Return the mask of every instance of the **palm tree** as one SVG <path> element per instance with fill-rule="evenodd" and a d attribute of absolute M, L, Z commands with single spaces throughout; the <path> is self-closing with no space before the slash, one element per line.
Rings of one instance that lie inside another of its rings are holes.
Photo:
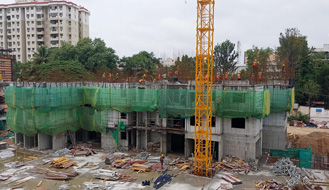
<path fill-rule="evenodd" d="M 44 45 L 38 47 L 37 52 L 34 53 L 33 58 L 33 64 L 40 65 L 46 63 L 50 62 L 49 61 L 49 57 L 50 57 L 49 51 Z"/>

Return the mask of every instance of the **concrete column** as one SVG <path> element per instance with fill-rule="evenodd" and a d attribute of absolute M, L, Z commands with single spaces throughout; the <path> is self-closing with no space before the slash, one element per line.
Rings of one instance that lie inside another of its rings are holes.
<path fill-rule="evenodd" d="M 160 145 L 160 149 L 161 153 L 166 154 L 168 150 L 167 149 L 167 134 L 161 134 Z"/>
<path fill-rule="evenodd" d="M 35 145 L 34 141 L 36 140 L 34 138 L 36 137 L 30 137 L 26 135 L 24 135 L 24 148 L 29 149 L 29 148 L 33 148 Z"/>
<path fill-rule="evenodd" d="M 53 142 L 52 141 L 53 146 L 53 150 L 57 150 L 65 148 L 67 141 L 67 135 L 65 131 L 64 133 L 58 134 L 60 135 L 53 136 L 52 140 Z"/>
<path fill-rule="evenodd" d="M 40 150 L 51 149 L 52 147 L 52 136 L 47 135 L 42 133 L 38 133 L 38 150 Z"/>
<path fill-rule="evenodd" d="M 190 157 L 193 152 L 194 152 L 193 147 L 193 143 L 194 143 L 193 139 L 191 139 L 185 138 L 185 141 L 184 148 L 185 146 L 184 150 L 184 154 L 185 158 L 186 158 Z"/>
<path fill-rule="evenodd" d="M 223 156 L 223 143 L 224 142 L 220 141 L 218 143 L 218 157 L 220 161 Z"/>
<path fill-rule="evenodd" d="M 24 135 L 21 133 L 15 133 L 15 144 L 25 143 L 24 142 Z"/>
<path fill-rule="evenodd" d="M 136 132 L 136 147 L 137 149 L 141 149 L 141 137 L 140 130 L 137 129 Z"/>
<path fill-rule="evenodd" d="M 115 147 L 115 143 L 113 137 L 112 137 L 110 132 L 106 134 L 103 134 L 102 132 L 101 137 L 101 147 L 104 149 L 109 149 Z"/>

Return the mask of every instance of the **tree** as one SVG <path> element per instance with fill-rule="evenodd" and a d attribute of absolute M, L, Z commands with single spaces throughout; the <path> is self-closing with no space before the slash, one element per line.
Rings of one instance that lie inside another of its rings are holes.
<path fill-rule="evenodd" d="M 312 100 L 317 97 L 319 96 L 320 90 L 320 85 L 319 85 L 313 80 L 309 80 L 304 84 L 303 89 L 303 93 L 304 93 L 307 98 L 308 96 L 308 102 L 309 110 L 312 104 Z"/>
<path fill-rule="evenodd" d="M 119 67 L 123 68 L 124 72 L 125 72 L 129 75 L 140 75 L 144 74 L 153 75 L 156 68 L 159 63 L 159 59 L 158 59 L 154 56 L 153 52 L 150 53 L 146 51 L 142 51 L 137 54 L 132 55 L 134 56 L 128 57 L 123 57 L 120 62 Z"/>
<path fill-rule="evenodd" d="M 228 72 L 229 73 L 234 73 L 237 68 L 236 66 L 237 62 L 236 60 L 238 56 L 238 53 L 234 50 L 235 48 L 235 44 L 234 44 L 228 40 L 227 40 L 219 44 L 217 44 L 214 49 L 214 66 L 216 70 L 224 74 L 224 73 Z"/>
<path fill-rule="evenodd" d="M 189 80 L 194 80 L 195 78 L 195 57 L 190 57 L 187 55 L 183 55 L 180 60 L 180 57 L 177 58 L 174 65 L 170 67 L 170 68 L 173 72 L 178 71 L 178 67 L 180 71 L 179 72 L 178 78 L 179 80 L 187 82 Z"/>
<path fill-rule="evenodd" d="M 320 93 L 322 94 L 321 99 L 327 102 L 327 107 L 329 107 L 329 74 L 329 64 L 324 64 L 320 69 L 319 67 L 317 76 L 318 80 L 318 83 L 321 87 Z"/>
<path fill-rule="evenodd" d="M 89 38 L 84 38 L 79 41 L 76 46 L 77 60 L 88 70 L 95 72 L 98 70 L 111 70 L 115 68 L 119 58 L 115 53 L 115 51 L 111 48 L 106 47 L 106 45 L 104 41 L 98 38 L 92 40 Z"/>
<path fill-rule="evenodd" d="M 302 49 L 308 46 L 307 45 L 306 36 L 302 36 L 300 32 L 297 28 L 290 28 L 286 29 L 285 34 L 281 33 L 280 34 L 279 41 L 280 45 L 277 49 L 277 53 L 279 61 L 282 64 L 280 65 L 284 64 L 287 69 L 287 74 L 286 78 L 288 79 L 290 84 L 294 85 L 295 74 L 300 65 L 300 62 L 303 56 L 303 50 L 305 54 L 305 51 Z"/>
<path fill-rule="evenodd" d="M 39 46 L 33 56 L 32 63 L 36 65 L 40 65 L 46 63 L 50 62 L 49 61 L 49 58 L 50 56 L 48 48 L 47 48 L 44 46 Z"/>

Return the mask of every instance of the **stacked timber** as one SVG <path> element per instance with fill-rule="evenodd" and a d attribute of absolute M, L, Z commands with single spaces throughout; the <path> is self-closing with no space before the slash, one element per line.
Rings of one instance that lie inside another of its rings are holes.
<path fill-rule="evenodd" d="M 122 168 L 123 166 L 130 165 L 131 159 L 129 158 L 125 158 L 127 159 L 114 160 L 116 161 L 112 162 L 112 166 L 118 168 Z"/>
<path fill-rule="evenodd" d="M 53 160 L 50 165 L 52 166 L 50 167 L 61 168 L 68 168 L 72 166 L 77 166 L 76 162 L 66 157 L 62 157 L 56 160 Z"/>
<path fill-rule="evenodd" d="M 149 172 L 151 170 L 151 166 L 149 166 L 141 164 L 134 164 L 132 165 L 132 169 L 133 171 L 144 172 Z"/>
<path fill-rule="evenodd" d="M 47 175 L 43 178 L 47 179 L 60 180 L 68 180 L 72 178 L 73 177 L 77 176 L 80 173 L 73 171 L 49 171 L 44 175 Z"/>

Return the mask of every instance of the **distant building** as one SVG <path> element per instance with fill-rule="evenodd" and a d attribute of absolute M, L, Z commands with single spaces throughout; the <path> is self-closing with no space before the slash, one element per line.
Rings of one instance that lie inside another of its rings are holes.
<path fill-rule="evenodd" d="M 13 73 L 13 69 L 12 66 L 15 61 L 16 63 L 16 59 L 15 56 L 11 55 L 8 55 L 12 52 L 9 50 L 0 49 L 0 72 L 2 79 L 1 78 L 2 82 L 16 81 L 16 78 Z"/>
<path fill-rule="evenodd" d="M 164 60 L 162 59 L 161 58 L 160 62 L 163 66 L 168 67 L 175 65 L 175 63 L 176 59 L 169 58 L 165 59 Z"/>
<path fill-rule="evenodd" d="M 16 56 L 18 62 L 25 62 L 31 59 L 38 46 L 43 45 L 49 48 L 59 47 L 61 41 L 66 41 L 72 44 L 76 44 L 78 40 L 85 37 L 89 37 L 89 18 L 90 12 L 85 8 L 68 1 L 42 0 L 17 0 L 12 4 L 0 4 L 0 47 L 13 50 L 12 54 Z"/>

